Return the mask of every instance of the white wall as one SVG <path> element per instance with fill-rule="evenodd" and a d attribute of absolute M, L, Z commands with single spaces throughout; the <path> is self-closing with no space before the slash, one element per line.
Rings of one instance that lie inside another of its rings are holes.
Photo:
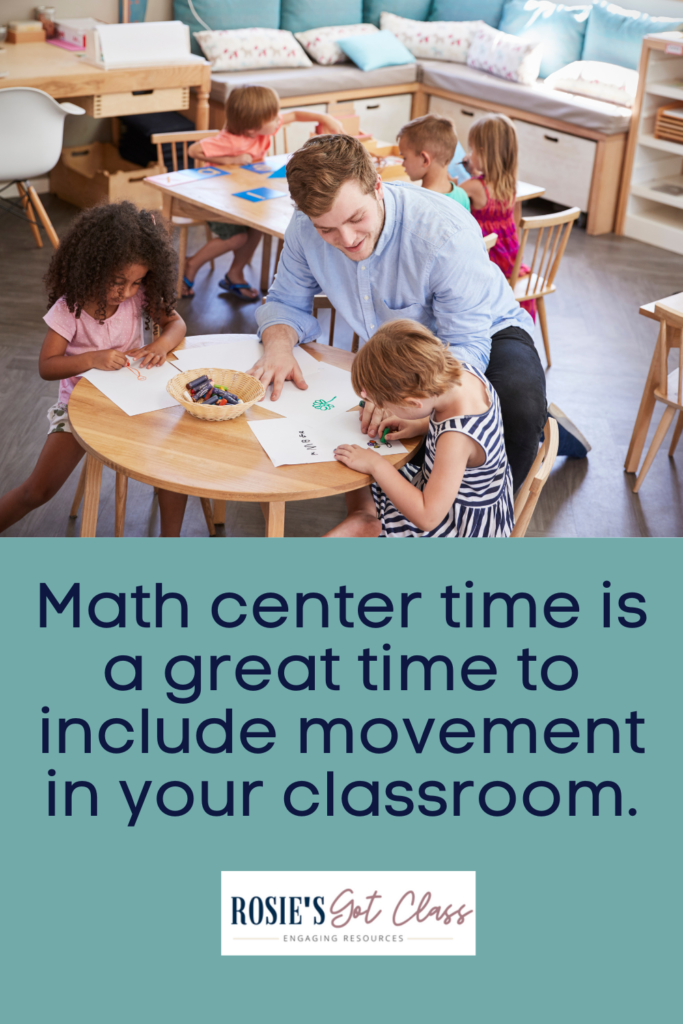
<path fill-rule="evenodd" d="M 118 0 L 53 0 L 52 4 L 55 8 L 57 16 L 68 17 L 80 17 L 91 16 L 110 23 L 118 22 Z M 0 0 L 0 24 L 5 24 L 11 20 L 26 20 L 33 17 L 36 4 L 26 0 Z M 172 19 L 173 0 L 148 0 L 146 21 L 168 20 Z"/>

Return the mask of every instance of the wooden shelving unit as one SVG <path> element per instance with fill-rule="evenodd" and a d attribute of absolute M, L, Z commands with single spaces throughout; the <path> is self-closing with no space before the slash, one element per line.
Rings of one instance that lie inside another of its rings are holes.
<path fill-rule="evenodd" d="M 668 100 L 683 100 L 683 32 L 668 32 L 645 37 L 641 56 L 639 85 L 627 147 L 617 215 L 616 232 L 683 255 L 683 144 L 654 137 L 654 126 L 657 109 L 665 105 Z"/>

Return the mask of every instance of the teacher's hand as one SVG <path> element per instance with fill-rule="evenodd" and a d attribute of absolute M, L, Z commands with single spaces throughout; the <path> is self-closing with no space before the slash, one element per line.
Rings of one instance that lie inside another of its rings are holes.
<path fill-rule="evenodd" d="M 276 401 L 280 396 L 284 382 L 289 379 L 299 388 L 305 391 L 308 387 L 298 363 L 293 354 L 293 344 L 297 340 L 295 332 L 285 325 L 275 325 L 265 330 L 263 336 L 264 356 L 246 372 L 260 380 L 266 389 L 272 382 L 273 386 L 271 401 Z"/>

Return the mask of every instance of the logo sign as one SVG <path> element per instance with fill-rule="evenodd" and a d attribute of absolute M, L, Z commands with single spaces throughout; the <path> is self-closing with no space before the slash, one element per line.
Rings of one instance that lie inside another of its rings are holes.
<path fill-rule="evenodd" d="M 222 955 L 234 956 L 359 955 L 442 956 L 475 955 L 475 871 L 429 872 L 374 871 L 284 872 L 227 872 L 222 872 Z"/>

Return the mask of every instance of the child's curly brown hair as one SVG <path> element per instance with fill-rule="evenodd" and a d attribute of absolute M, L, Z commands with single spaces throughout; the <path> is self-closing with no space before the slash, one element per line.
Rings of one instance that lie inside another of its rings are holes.
<path fill-rule="evenodd" d="M 63 296 L 69 310 L 79 318 L 85 304 L 96 302 L 96 319 L 103 323 L 106 316 L 107 296 L 113 277 L 125 267 L 137 262 L 149 268 L 144 280 L 143 309 L 146 315 L 146 326 L 164 316 L 172 315 L 176 304 L 177 256 L 160 216 L 151 211 L 139 209 L 128 201 L 99 206 L 83 211 L 73 223 L 54 254 L 44 280 L 48 293 L 48 309 Z"/>

